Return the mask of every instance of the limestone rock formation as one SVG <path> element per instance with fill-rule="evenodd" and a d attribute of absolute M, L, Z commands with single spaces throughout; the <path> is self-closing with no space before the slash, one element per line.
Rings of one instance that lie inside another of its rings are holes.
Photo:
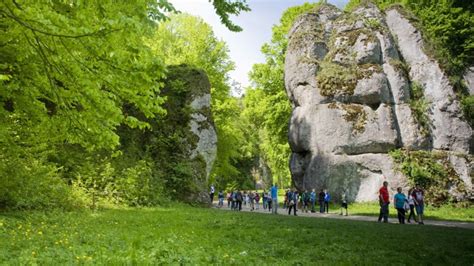
<path fill-rule="evenodd" d="M 217 134 L 215 129 L 210 106 L 211 102 L 210 85 L 209 80 L 205 72 L 185 65 L 170 66 L 168 75 L 165 87 L 162 93 L 168 100 L 165 106 L 168 113 L 165 121 L 161 127 L 171 126 L 161 134 L 176 134 L 180 138 L 173 148 L 169 152 L 182 159 L 184 163 L 192 168 L 192 177 L 193 189 L 190 193 L 186 193 L 188 198 L 183 200 L 194 202 L 208 203 L 208 180 L 217 152 Z"/>
<path fill-rule="evenodd" d="M 438 150 L 448 153 L 455 170 L 472 191 L 470 160 L 461 159 L 470 154 L 472 139 L 472 129 L 462 116 L 460 104 L 446 75 L 435 60 L 425 54 L 420 33 L 396 8 L 383 13 L 376 6 L 369 4 L 346 14 L 332 5 L 322 5 L 315 10 L 299 17 L 289 32 L 289 42 L 286 54 L 285 69 L 285 86 L 293 108 L 289 129 L 289 141 L 292 152 L 290 167 L 295 185 L 300 189 L 325 188 L 337 193 L 343 188 L 348 188 L 352 200 L 363 201 L 376 200 L 378 189 L 384 180 L 389 181 L 391 189 L 407 185 L 406 177 L 396 170 L 396 165 L 387 152 L 396 148 L 415 150 Z M 420 104 L 426 107 L 427 113 L 413 107 L 414 89 L 423 95 Z"/>

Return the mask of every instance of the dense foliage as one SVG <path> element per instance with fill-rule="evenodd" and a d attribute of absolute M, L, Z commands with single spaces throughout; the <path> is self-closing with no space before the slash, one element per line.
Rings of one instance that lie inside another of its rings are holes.
<path fill-rule="evenodd" d="M 171 116 L 166 110 L 167 96 L 162 93 L 166 81 L 167 67 L 166 55 L 155 52 L 147 40 L 153 40 L 158 25 L 175 9 L 166 1 L 141 1 L 130 3 L 76 2 L 53 1 L 45 2 L 3 1 L 0 5 L 0 80 L 2 88 L 0 92 L 0 199 L 0 208 L 40 208 L 81 206 L 85 204 L 93 206 L 99 201 L 132 205 L 145 205 L 156 204 L 168 197 L 163 191 L 173 190 L 172 184 L 180 188 L 190 188 L 182 185 L 180 177 L 195 174 L 189 171 L 193 166 L 176 163 L 170 154 L 162 155 L 163 161 L 173 161 L 171 168 L 161 168 L 155 163 L 156 159 L 141 141 L 143 134 L 160 133 L 155 141 L 166 146 L 176 142 L 179 134 L 171 135 L 165 130 L 156 132 L 159 121 Z M 249 10 L 246 2 L 211 1 L 224 24 L 232 30 L 240 30 L 229 19 L 228 15 Z M 208 64 L 228 67 L 229 63 L 216 64 L 229 60 L 222 47 Z M 201 42 L 210 42 L 209 50 L 194 51 L 202 54 L 214 52 L 213 44 L 224 45 L 205 35 Z M 227 80 L 220 77 L 221 88 L 216 90 L 224 96 L 228 93 L 222 88 Z M 218 78 L 226 71 L 210 74 L 215 82 Z"/>
<path fill-rule="evenodd" d="M 61 177 L 71 181 L 71 167 L 85 169 L 84 175 L 95 176 L 97 172 L 86 170 L 88 162 L 98 171 L 96 158 L 109 153 L 120 143 L 115 128 L 121 124 L 144 128 L 146 124 L 122 112 L 122 106 L 126 104 L 132 105 L 150 118 L 164 114 L 162 106 L 164 99 L 158 96 L 165 70 L 164 65 L 143 42 L 142 38 L 153 33 L 154 21 L 164 18 L 161 10 L 172 11 L 171 6 L 153 1 L 141 1 L 134 4 L 115 4 L 81 3 L 65 4 L 55 1 L 47 3 L 24 3 L 3 1 L 1 5 L 1 26 L 2 30 L 0 52 L 1 60 L 2 89 L 0 93 L 0 142 L 0 184 L 0 205 L 18 207 L 37 207 L 42 204 L 54 205 L 60 201 L 57 197 L 69 197 L 72 193 L 68 191 Z"/>
<path fill-rule="evenodd" d="M 267 62 L 254 65 L 250 74 L 250 77 L 253 84 L 252 88 L 248 88 L 243 100 L 244 104 L 243 118 L 248 121 L 249 139 L 254 140 L 256 149 L 253 151 L 259 158 L 261 156 L 270 169 L 273 181 L 278 183 L 281 186 L 287 186 L 291 185 L 291 179 L 289 171 L 289 166 L 290 149 L 288 143 L 288 123 L 291 113 L 291 107 L 285 91 L 284 80 L 284 65 L 286 49 L 288 44 L 287 34 L 295 19 L 300 15 L 314 8 L 316 5 L 307 3 L 300 6 L 291 7 L 283 13 L 279 24 L 275 25 L 272 30 L 272 37 L 271 42 L 263 45 L 261 50 L 265 57 Z"/>
<path fill-rule="evenodd" d="M 463 181 L 453 168 L 446 153 L 442 152 L 394 150 L 390 154 L 397 164 L 397 168 L 407 177 L 412 188 L 415 184 L 419 184 L 425 189 L 426 195 L 426 202 L 435 206 L 450 202 L 455 202 L 459 199 L 465 198 L 468 194 Z"/>

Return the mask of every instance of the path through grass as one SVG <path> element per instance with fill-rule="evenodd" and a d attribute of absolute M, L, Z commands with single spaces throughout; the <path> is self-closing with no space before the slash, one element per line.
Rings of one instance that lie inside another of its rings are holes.
<path fill-rule="evenodd" d="M 282 215 L 271 215 L 252 213 L 226 212 L 213 209 L 205 209 L 176 205 L 168 208 L 107 210 L 96 212 L 72 212 L 66 213 L 16 212 L 0 214 L 0 264 L 73 264 L 77 263 L 92 264 L 185 264 L 191 265 L 200 264 L 240 265 L 249 264 L 281 265 L 326 263 L 369 264 L 379 263 L 400 264 L 430 263 L 451 265 L 456 264 L 472 265 L 474 261 L 474 230 L 426 226 L 407 226 L 342 220 L 305 218 Z"/>

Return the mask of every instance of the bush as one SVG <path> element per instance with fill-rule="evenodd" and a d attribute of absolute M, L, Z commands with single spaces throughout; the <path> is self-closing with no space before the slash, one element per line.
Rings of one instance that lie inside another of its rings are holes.
<path fill-rule="evenodd" d="M 435 206 L 439 206 L 449 202 L 455 202 L 459 200 L 465 199 L 468 193 L 466 189 L 465 184 L 453 168 L 446 153 L 442 152 L 418 151 L 410 151 L 398 149 L 390 152 L 391 156 L 398 165 L 397 169 L 403 173 L 408 179 L 410 185 L 420 184 L 425 190 L 425 194 L 426 202 Z M 456 194 L 459 197 L 452 196 Z"/>
<path fill-rule="evenodd" d="M 411 86 L 410 97 L 411 95 L 410 103 L 410 107 L 413 113 L 413 115 L 416 121 L 421 127 L 421 133 L 425 136 L 429 136 L 430 132 L 430 122 L 428 114 L 428 110 L 429 106 L 427 101 L 425 99 L 423 93 L 423 87 L 419 84 L 415 82 L 411 82 Z"/>
<path fill-rule="evenodd" d="M 42 209 L 59 208 L 68 210 L 79 207 L 84 206 L 84 202 L 79 198 L 74 197 L 71 189 L 58 174 L 58 169 L 56 166 L 34 158 L 20 158 L 11 156 L 11 158 L 0 160 L 0 173 L 3 173 L 0 177 L 0 208 L 17 209 Z"/>

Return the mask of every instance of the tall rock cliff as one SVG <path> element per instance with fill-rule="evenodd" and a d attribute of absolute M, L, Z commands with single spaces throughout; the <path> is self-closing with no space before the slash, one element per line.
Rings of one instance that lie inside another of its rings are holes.
<path fill-rule="evenodd" d="M 362 201 L 375 200 L 381 183 L 387 179 L 391 188 L 408 186 L 407 178 L 397 169 L 397 165 L 388 153 L 394 149 L 441 151 L 469 190 L 472 190 L 470 153 L 472 144 L 472 129 L 462 116 L 460 104 L 446 75 L 437 62 L 424 52 L 421 34 L 403 14 L 399 9 L 392 9 L 382 12 L 375 6 L 370 4 L 356 9 L 351 13 L 345 13 L 330 5 L 323 5 L 297 19 L 290 30 L 285 65 L 285 86 L 293 108 L 289 129 L 289 141 L 292 152 L 290 163 L 292 178 L 299 189 L 325 188 L 335 192 L 348 187 L 351 200 Z"/>
<path fill-rule="evenodd" d="M 168 66 L 167 78 L 163 81 L 165 85 L 160 94 L 167 99 L 163 106 L 168 114 L 159 118 L 148 119 L 141 113 L 131 106 L 127 107 L 125 112 L 151 124 L 149 129 L 144 130 L 137 128 L 122 127 L 119 132 L 121 136 L 121 150 L 130 157 L 150 157 L 153 162 L 153 176 L 154 182 L 163 182 L 166 195 L 185 201 L 196 203 L 209 203 L 208 196 L 208 180 L 217 152 L 217 135 L 210 107 L 211 102 L 210 85 L 209 79 L 204 71 L 186 65 Z"/>
<path fill-rule="evenodd" d="M 165 105 L 168 113 L 166 124 L 171 126 L 170 131 L 166 133 L 170 136 L 174 134 L 178 135 L 177 144 L 170 153 L 179 158 L 190 167 L 192 182 L 191 189 L 184 200 L 193 202 L 208 203 L 208 179 L 215 159 L 217 154 L 217 136 L 211 111 L 211 104 L 210 83 L 206 73 L 201 70 L 195 69 L 185 65 L 170 66 L 163 95 L 168 97 L 168 101 Z"/>

